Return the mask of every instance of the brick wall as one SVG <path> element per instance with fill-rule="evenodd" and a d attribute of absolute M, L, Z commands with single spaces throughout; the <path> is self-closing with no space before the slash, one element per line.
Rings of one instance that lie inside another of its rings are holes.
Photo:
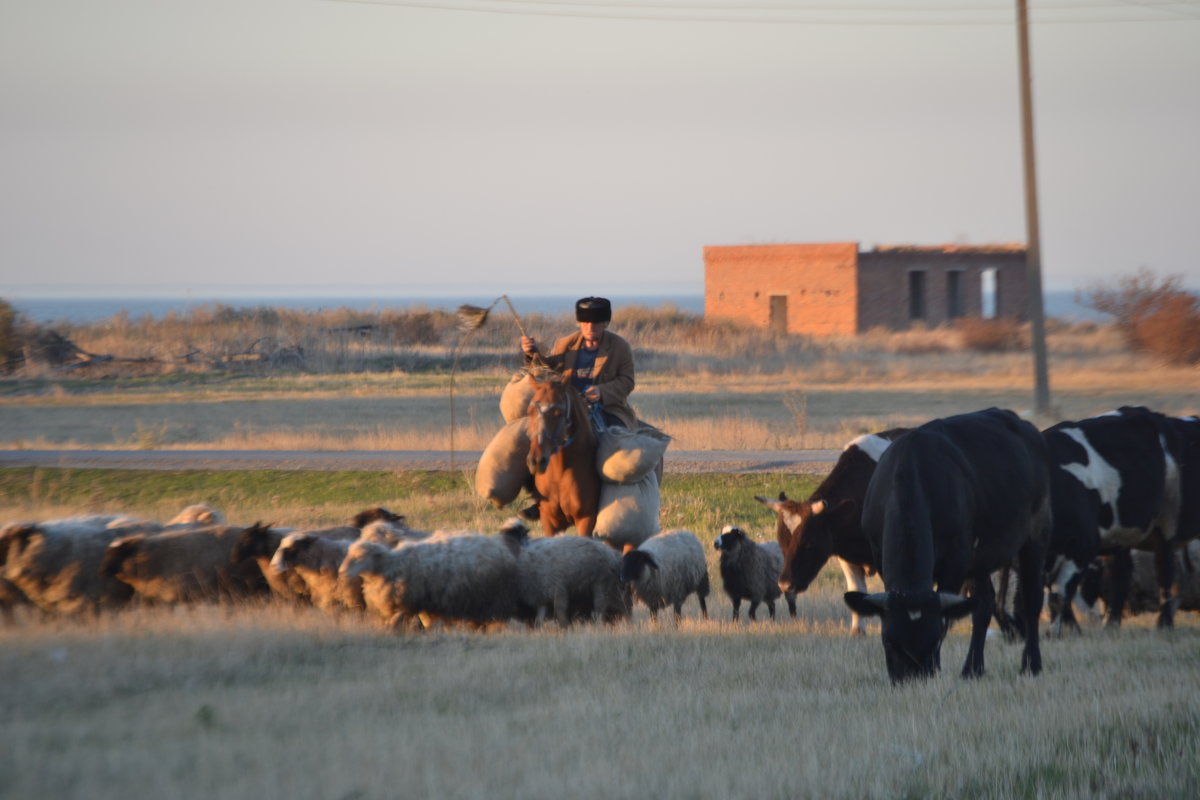
<path fill-rule="evenodd" d="M 766 328 L 772 325 L 772 296 L 777 313 L 786 306 L 786 331 L 816 336 L 851 335 L 877 327 L 902 331 L 915 323 L 910 317 L 910 274 L 917 270 L 924 274 L 925 313 L 921 322 L 933 328 L 950 320 L 949 294 L 950 274 L 957 273 L 960 284 L 960 316 L 982 315 L 982 276 L 986 269 L 995 269 L 998 315 L 1026 319 L 1025 249 L 1015 245 L 967 246 L 894 246 L 859 252 L 856 242 L 797 245 L 714 246 L 705 248 L 705 316 L 712 319 L 728 318 Z"/>
<path fill-rule="evenodd" d="M 704 248 L 705 270 L 705 317 L 712 319 L 732 319 L 767 328 L 771 321 L 771 296 L 783 296 L 786 300 L 787 332 L 819 336 L 852 335 L 858 330 L 859 309 L 857 271 L 858 246 L 852 243 L 785 245 L 714 246 Z"/>

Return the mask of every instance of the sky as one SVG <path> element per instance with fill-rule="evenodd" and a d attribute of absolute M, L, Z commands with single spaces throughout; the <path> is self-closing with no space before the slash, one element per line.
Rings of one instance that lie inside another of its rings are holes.
<path fill-rule="evenodd" d="M 615 294 L 703 292 L 703 246 L 852 241 L 861 245 L 1024 242 L 1025 232 L 1015 2 L 923 0 L 592 1 L 418 0 L 406 3 L 323 0 L 0 0 L 0 296 L 228 294 L 436 294 L 504 292 Z M 1081 289 L 1147 268 L 1200 288 L 1200 1 L 1047 0 L 1030 3 L 1034 115 L 1044 285 L 1049 290 Z"/>

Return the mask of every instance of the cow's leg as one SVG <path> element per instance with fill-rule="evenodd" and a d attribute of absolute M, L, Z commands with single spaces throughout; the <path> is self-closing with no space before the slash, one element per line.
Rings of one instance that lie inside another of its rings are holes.
<path fill-rule="evenodd" d="M 1177 593 L 1175 561 L 1175 555 L 1173 547 L 1166 541 L 1159 541 L 1154 551 L 1156 574 L 1159 590 L 1160 608 L 1157 623 L 1158 628 L 1173 628 L 1174 613 L 1180 601 Z"/>
<path fill-rule="evenodd" d="M 1014 641 L 1018 634 L 1014 621 L 1008 610 L 1009 587 L 1012 570 L 1011 565 L 1007 565 L 999 571 L 999 584 L 996 591 L 996 596 L 994 617 L 1001 631 L 1005 637 L 1006 641 Z"/>
<path fill-rule="evenodd" d="M 847 591 L 867 592 L 867 587 L 865 571 L 861 565 L 853 564 L 838 557 L 838 561 L 843 573 Z M 851 635 L 856 636 L 865 635 L 865 620 L 856 612 L 852 611 L 851 628 Z M 796 616 L 794 594 L 789 601 L 789 607 L 794 618 Z"/>
<path fill-rule="evenodd" d="M 1080 629 L 1071 607 L 1083 573 L 1076 562 L 1069 558 L 1063 558 L 1052 574 L 1048 601 L 1051 614 L 1051 629 L 1056 636 L 1062 636 L 1065 627 L 1078 633 Z"/>
<path fill-rule="evenodd" d="M 972 593 L 976 600 L 971 616 L 972 628 L 967 656 L 962 671 L 962 678 L 972 678 L 980 676 L 984 673 L 984 657 L 983 653 L 987 630 L 994 612 L 995 592 L 989 575 L 985 574 L 973 581 Z"/>
<path fill-rule="evenodd" d="M 1038 626 L 1042 608 L 1043 595 L 1042 591 L 1045 548 L 1036 541 L 1028 540 L 1018 553 L 1018 574 L 1020 602 L 1019 612 L 1025 629 L 1025 641 L 1023 650 L 1021 671 L 1035 675 L 1040 673 L 1042 667 L 1040 651 Z"/>
<path fill-rule="evenodd" d="M 1132 579 L 1132 558 L 1129 548 L 1123 548 L 1111 554 L 1110 563 L 1111 568 L 1106 625 L 1111 630 L 1120 626 Z"/>

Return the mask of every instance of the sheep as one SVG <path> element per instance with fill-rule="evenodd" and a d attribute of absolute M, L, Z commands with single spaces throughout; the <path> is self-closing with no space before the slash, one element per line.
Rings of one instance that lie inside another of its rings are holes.
<path fill-rule="evenodd" d="M 141 534 L 122 536 L 109 544 L 101 565 L 102 574 L 128 583 L 141 599 L 166 602 L 196 602 L 239 599 L 265 595 L 269 589 L 260 569 L 253 559 L 234 561 L 232 555 L 246 531 L 242 528 L 222 525 L 169 528 L 153 535 Z M 252 528 L 262 528 L 261 522 Z"/>
<path fill-rule="evenodd" d="M 725 591 L 732 603 L 732 621 L 738 621 L 741 601 L 747 598 L 750 602 L 748 615 L 750 620 L 756 620 L 756 610 L 760 603 L 765 602 L 771 619 L 775 619 L 775 601 L 781 594 L 777 579 L 783 569 L 783 554 L 778 542 L 757 543 L 750 539 L 744 530 L 728 524 L 714 542 L 714 547 L 720 551 L 719 569 Z M 788 592 L 786 596 L 791 616 L 796 617 L 796 592 Z"/>
<path fill-rule="evenodd" d="M 573 619 L 582 617 L 609 622 L 628 615 L 628 607 L 620 582 L 621 557 L 617 551 L 597 539 L 575 536 L 556 536 L 529 541 L 520 549 L 517 565 L 517 593 L 522 615 L 531 626 L 541 622 L 549 609 L 561 627 L 567 627 Z M 516 526 L 511 525 L 502 532 L 516 542 L 521 539 Z"/>
<path fill-rule="evenodd" d="M 132 597 L 132 589 L 118 580 L 98 574 L 107 547 L 113 540 L 144 528 L 128 524 L 110 527 L 115 520 L 128 519 L 118 515 L 91 515 L 57 520 L 9 525 L 0 534 L 0 549 L 4 550 L 4 578 L 14 591 L 6 592 L 8 603 L 20 603 L 22 598 L 48 613 L 74 614 L 122 606 Z M 158 529 L 153 522 L 150 529 Z"/>
<path fill-rule="evenodd" d="M 290 533 L 285 536 L 276 548 L 265 572 L 279 580 L 288 576 L 299 581 L 301 594 L 309 599 L 317 607 L 327 611 L 346 609 L 359 611 L 365 608 L 362 579 L 340 575 L 339 569 L 354 538 L 322 536 L 320 531 Z"/>
<path fill-rule="evenodd" d="M 195 524 L 218 525 L 224 525 L 226 521 L 224 514 L 206 503 L 200 503 L 187 506 L 176 516 L 166 523 L 169 526 Z"/>
<path fill-rule="evenodd" d="M 353 518 L 350 524 L 355 528 L 363 529 L 373 522 L 381 521 L 393 524 L 397 527 L 407 529 L 406 519 L 403 515 L 397 514 L 383 507 L 374 507 L 360 512 Z"/>
<path fill-rule="evenodd" d="M 270 568 L 271 559 L 284 539 L 294 531 L 290 529 L 265 526 L 254 526 L 245 530 L 232 552 L 231 560 L 238 563 L 252 558 L 257 564 L 273 595 L 281 599 L 304 603 L 309 600 L 309 593 L 304 578 L 291 571 L 278 572 Z M 350 526 L 338 526 L 305 532 L 311 535 L 325 538 L 351 540 L 358 537 L 360 529 Z"/>
<path fill-rule="evenodd" d="M 676 621 L 682 616 L 682 604 L 690 593 L 696 593 L 703 617 L 707 620 L 706 598 L 710 589 L 704 550 L 695 534 L 686 530 L 671 530 L 650 537 L 637 548 L 626 553 L 621 562 L 620 581 L 631 588 L 633 596 L 649 608 L 652 618 L 657 619 L 657 611 L 668 605 L 673 605 Z"/>
<path fill-rule="evenodd" d="M 423 541 L 404 543 L 392 551 L 380 543 L 360 540 L 352 543 L 339 572 L 346 577 L 362 576 L 365 602 L 394 628 L 416 617 L 427 629 L 435 619 L 460 620 L 479 626 L 510 619 L 515 613 L 517 558 L 507 537 L 475 534 L 433 536 Z"/>

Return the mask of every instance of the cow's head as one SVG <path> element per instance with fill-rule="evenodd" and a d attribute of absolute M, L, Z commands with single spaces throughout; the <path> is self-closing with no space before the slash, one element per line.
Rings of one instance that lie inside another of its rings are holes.
<path fill-rule="evenodd" d="M 940 668 L 940 649 L 950 623 L 970 613 L 975 604 L 974 598 L 932 591 L 911 593 L 893 592 L 869 594 L 853 591 L 845 593 L 844 598 L 847 605 L 862 617 L 877 616 L 881 618 L 882 637 L 888 673 L 893 683 L 931 676 Z"/>
<path fill-rule="evenodd" d="M 779 580 L 780 590 L 802 592 L 811 584 L 833 552 L 833 532 L 847 524 L 853 525 L 859 512 L 858 505 L 848 499 L 832 505 L 823 500 L 803 501 L 790 500 L 781 492 L 778 501 L 756 496 L 759 502 L 777 513 L 776 535 L 784 557 L 784 565 Z"/>

